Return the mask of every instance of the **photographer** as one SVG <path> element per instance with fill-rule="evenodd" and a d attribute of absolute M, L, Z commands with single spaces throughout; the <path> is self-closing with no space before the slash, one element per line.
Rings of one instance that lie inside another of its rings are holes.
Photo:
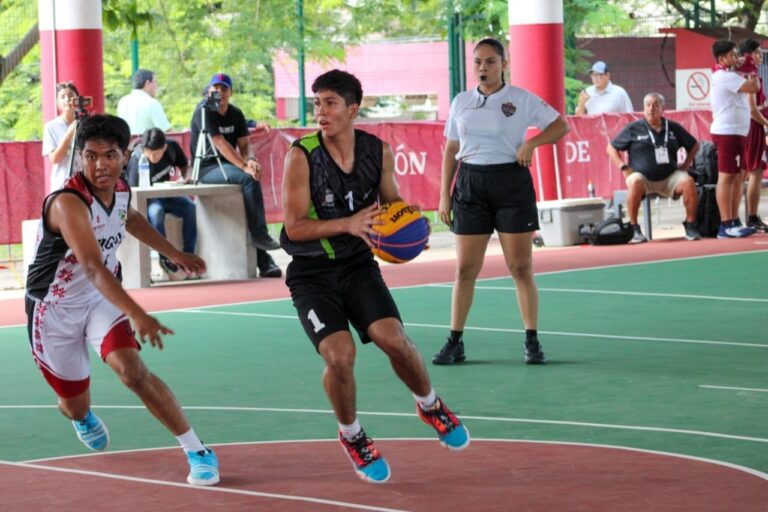
<path fill-rule="evenodd" d="M 197 159 L 198 140 L 201 136 L 204 128 L 210 136 L 216 151 L 221 155 L 221 169 L 216 157 L 205 138 L 200 142 L 207 147 L 200 162 L 199 181 L 205 184 L 237 184 L 241 186 L 251 244 L 257 248 L 257 263 L 260 277 L 282 277 L 282 271 L 265 251 L 278 249 L 280 245 L 268 234 L 261 187 L 259 182 L 262 170 L 260 164 L 250 153 L 246 120 L 241 110 L 229 102 L 232 92 L 232 80 L 227 74 L 218 73 L 213 75 L 208 86 L 208 96 L 198 104 L 193 115 L 191 125 L 191 153 Z M 206 127 L 202 126 L 203 110 L 205 110 Z M 269 129 L 265 124 L 261 123 L 256 127 Z"/>
<path fill-rule="evenodd" d="M 140 141 L 133 150 L 127 165 L 127 181 L 132 187 L 139 186 L 139 163 L 142 156 L 146 157 L 149 163 L 150 179 L 151 183 L 168 182 L 174 170 L 179 171 L 185 181 L 189 171 L 188 161 L 179 144 L 172 140 L 167 140 L 162 130 L 158 128 L 145 130 Z M 188 197 L 180 196 L 176 197 L 153 198 L 147 200 L 147 216 L 149 221 L 158 232 L 165 237 L 165 214 L 167 213 L 182 219 L 183 252 L 193 254 L 195 250 L 197 235 L 195 203 Z M 159 260 L 159 264 L 170 280 L 177 280 L 198 278 L 199 275 L 186 273 L 161 253 Z"/>
<path fill-rule="evenodd" d="M 49 121 L 44 125 L 42 151 L 43 156 L 48 156 L 52 165 L 49 188 L 46 193 L 60 189 L 69 177 L 69 167 L 72 143 L 74 139 L 78 118 L 87 115 L 79 101 L 80 97 L 78 90 L 72 82 L 56 84 L 56 100 L 59 116 Z M 80 161 L 76 158 L 76 171 L 80 166 Z"/>

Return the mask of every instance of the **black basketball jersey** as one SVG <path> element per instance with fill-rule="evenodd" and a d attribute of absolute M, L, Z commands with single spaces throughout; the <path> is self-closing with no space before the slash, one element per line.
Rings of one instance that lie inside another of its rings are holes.
<path fill-rule="evenodd" d="M 311 202 L 309 210 L 309 217 L 314 219 L 329 220 L 351 216 L 362 209 L 376 202 L 379 190 L 383 153 L 382 141 L 377 137 L 361 130 L 355 130 L 354 164 L 352 172 L 346 173 L 341 170 L 323 145 L 322 136 L 319 131 L 296 140 L 291 145 L 302 149 L 308 159 Z M 345 258 L 370 250 L 367 244 L 359 237 L 348 234 L 342 234 L 318 240 L 296 242 L 289 239 L 283 226 L 280 237 L 281 245 L 285 251 L 293 256 L 312 257 L 321 257 L 330 259 Z"/>

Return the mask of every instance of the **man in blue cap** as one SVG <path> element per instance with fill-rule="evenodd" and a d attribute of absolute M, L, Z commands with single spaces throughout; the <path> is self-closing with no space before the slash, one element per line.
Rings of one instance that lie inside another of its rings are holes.
<path fill-rule="evenodd" d="M 632 113 L 633 109 L 631 101 L 625 89 L 611 82 L 611 76 L 608 65 L 603 61 L 596 61 L 590 69 L 590 76 L 593 85 L 581 91 L 576 109 L 576 115 L 609 113 Z"/>
<path fill-rule="evenodd" d="M 191 154 L 197 159 L 198 140 L 204 127 L 221 159 L 221 170 L 211 147 L 200 157 L 199 168 L 199 182 L 207 184 L 239 184 L 242 188 L 246 217 L 251 243 L 257 250 L 257 264 L 260 277 L 282 277 L 282 271 L 266 251 L 279 249 L 280 245 L 268 234 L 262 193 L 260 182 L 262 171 L 261 165 L 251 153 L 248 138 L 249 133 L 246 119 L 242 111 L 230 102 L 232 91 L 232 79 L 224 73 L 216 73 L 211 79 L 208 86 L 206 98 L 197 105 L 191 121 Z M 269 129 L 265 123 L 258 123 L 257 128 Z M 205 108 L 205 127 L 202 126 L 203 114 Z M 218 99 L 212 101 L 217 95 Z"/>

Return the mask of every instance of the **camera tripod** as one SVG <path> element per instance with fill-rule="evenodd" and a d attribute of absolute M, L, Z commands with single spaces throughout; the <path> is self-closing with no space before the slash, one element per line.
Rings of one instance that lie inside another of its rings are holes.
<path fill-rule="evenodd" d="M 199 184 L 201 162 L 206 158 L 211 156 L 215 157 L 216 161 L 224 179 L 229 184 L 229 180 L 224 170 L 219 153 L 206 126 L 206 112 L 207 108 L 204 104 L 201 109 L 201 128 L 198 137 L 194 156 L 193 169 L 191 179 L 192 184 Z"/>

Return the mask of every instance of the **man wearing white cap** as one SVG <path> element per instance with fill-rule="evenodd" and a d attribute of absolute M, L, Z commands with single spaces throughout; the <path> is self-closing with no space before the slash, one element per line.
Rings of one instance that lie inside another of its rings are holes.
<path fill-rule="evenodd" d="M 632 113 L 633 109 L 631 101 L 625 89 L 612 83 L 607 64 L 602 61 L 596 61 L 589 72 L 593 84 L 581 92 L 576 110 L 576 115 L 609 113 Z"/>

